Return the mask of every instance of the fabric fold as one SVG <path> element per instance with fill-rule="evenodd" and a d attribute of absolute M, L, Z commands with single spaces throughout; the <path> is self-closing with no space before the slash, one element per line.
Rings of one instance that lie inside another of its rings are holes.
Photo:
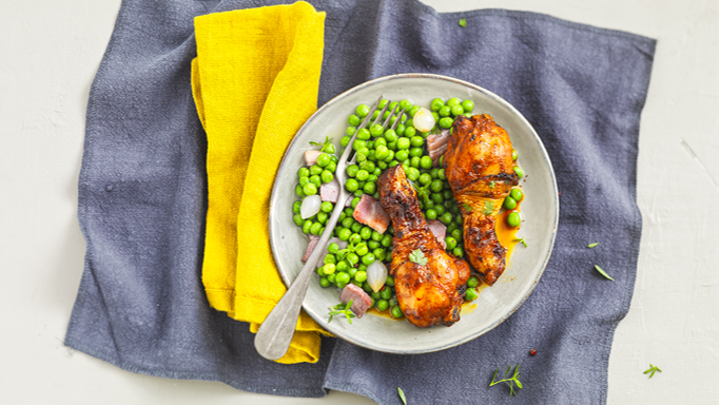
<path fill-rule="evenodd" d="M 323 56 L 324 13 L 318 13 L 309 3 L 299 2 L 294 4 L 224 12 L 197 17 L 195 21 L 197 56 L 192 65 L 193 92 L 199 116 L 207 134 L 208 207 L 202 279 L 211 307 L 227 312 L 230 317 L 250 324 L 254 333 L 286 290 L 275 266 L 269 241 L 268 226 L 268 206 L 274 178 L 287 146 L 297 131 L 316 109 L 318 89 Z M 327 333 L 303 311 L 298 320 L 295 336 L 287 353 L 278 363 L 317 362 L 320 350 L 320 335 Z"/>

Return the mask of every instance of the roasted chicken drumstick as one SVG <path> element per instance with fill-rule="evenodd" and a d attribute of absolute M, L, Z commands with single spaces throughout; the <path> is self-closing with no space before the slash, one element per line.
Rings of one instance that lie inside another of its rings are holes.
<path fill-rule="evenodd" d="M 465 254 L 474 268 L 483 275 L 486 284 L 493 285 L 505 270 L 505 258 L 507 249 L 499 243 L 495 230 L 496 219 L 505 198 L 519 181 L 517 174 L 513 171 L 512 146 L 507 132 L 495 123 L 494 119 L 488 115 L 477 115 L 470 118 L 461 115 L 454 121 L 444 160 L 445 174 L 463 215 L 464 241 Z"/>
<path fill-rule="evenodd" d="M 459 320 L 467 282 L 470 275 L 470 268 L 466 262 L 447 253 L 430 230 L 421 211 L 416 191 L 407 179 L 401 164 L 386 170 L 378 180 L 380 203 L 391 219 L 394 231 L 392 259 L 388 273 L 395 278 L 395 287 L 399 306 L 410 323 L 422 328 L 440 324 L 450 326 Z"/>

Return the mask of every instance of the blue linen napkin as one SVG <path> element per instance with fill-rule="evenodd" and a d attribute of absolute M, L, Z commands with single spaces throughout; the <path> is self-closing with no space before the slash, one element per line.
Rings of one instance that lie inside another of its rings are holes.
<path fill-rule="evenodd" d="M 554 252 L 539 285 L 519 310 L 491 332 L 459 347 L 431 354 L 406 356 L 373 352 L 336 339 L 324 338 L 319 363 L 284 365 L 264 360 L 255 353 L 248 326 L 209 308 L 200 279 L 206 199 L 205 164 L 206 140 L 195 111 L 190 85 L 190 61 L 195 55 L 192 18 L 201 14 L 283 3 L 290 1 L 179 1 L 151 2 L 124 0 L 110 41 L 91 89 L 87 112 L 86 139 L 79 184 L 79 221 L 87 243 L 85 266 L 65 344 L 130 371 L 171 378 L 220 381 L 245 391 L 292 396 L 321 397 L 330 389 L 354 392 L 382 404 L 400 404 L 396 389 L 401 386 L 411 404 L 471 404 L 509 400 L 505 386 L 487 387 L 496 368 L 519 364 L 523 388 L 512 401 L 516 404 L 602 404 L 606 403 L 608 362 L 615 327 L 628 311 L 635 280 L 642 219 L 635 201 L 639 125 L 654 56 L 655 40 L 627 33 L 582 25 L 535 13 L 500 10 L 480 10 L 458 13 L 438 13 L 414 0 L 360 1 L 308 1 L 320 11 L 326 11 L 325 50 L 318 105 L 368 79 L 396 73 L 423 72 L 453 76 L 483 86 L 511 102 L 536 128 L 552 160 L 560 192 L 560 220 Z M 600 263 L 616 281 L 604 280 L 592 267 Z M 590 241 L 602 243 L 595 249 L 585 248 Z"/>

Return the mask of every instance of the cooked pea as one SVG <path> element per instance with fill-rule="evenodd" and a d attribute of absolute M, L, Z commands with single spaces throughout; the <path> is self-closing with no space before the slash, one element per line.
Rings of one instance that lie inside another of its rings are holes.
<path fill-rule="evenodd" d="M 446 106 L 448 105 L 441 107 L 437 112 L 440 117 L 449 117 L 451 114 L 451 106 Z"/>
<path fill-rule="evenodd" d="M 503 206 L 505 209 L 510 210 L 515 209 L 517 205 L 517 201 L 511 196 L 508 196 L 504 199 Z"/>
<path fill-rule="evenodd" d="M 444 187 L 442 180 L 437 179 L 432 181 L 430 186 L 430 190 L 437 193 L 442 191 Z"/>
<path fill-rule="evenodd" d="M 393 292 L 392 288 L 388 288 L 387 286 L 381 290 L 380 291 L 380 297 L 383 299 L 388 300 L 392 297 L 393 293 Z"/>
<path fill-rule="evenodd" d="M 329 214 L 325 212 L 321 211 L 316 214 L 318 222 L 319 222 L 324 225 L 326 224 L 329 216 Z"/>
<path fill-rule="evenodd" d="M 473 101 L 469 100 L 463 100 L 461 104 L 465 112 L 468 113 L 472 111 L 474 107 L 474 105 Z"/>
<path fill-rule="evenodd" d="M 518 157 L 518 153 L 517 152 L 514 148 L 512 152 L 512 160 L 515 161 L 516 161 Z"/>
<path fill-rule="evenodd" d="M 391 312 L 392 317 L 396 318 L 397 319 L 401 318 L 404 316 L 400 307 L 396 305 L 392 307 Z"/>
<path fill-rule="evenodd" d="M 378 261 L 385 261 L 386 257 L 386 253 L 385 249 L 381 248 L 377 248 L 373 250 L 373 254 Z"/>
<path fill-rule="evenodd" d="M 351 203 L 351 207 L 354 209 L 360 201 L 361 198 L 357 197 L 354 197 Z"/>
<path fill-rule="evenodd" d="M 466 290 L 465 299 L 467 301 L 472 301 L 476 299 L 477 299 L 478 295 L 477 291 L 473 288 L 469 288 Z"/>
<path fill-rule="evenodd" d="M 431 169 L 433 164 L 431 157 L 426 155 L 421 157 L 420 164 L 421 168 L 426 169 Z"/>
<path fill-rule="evenodd" d="M 319 167 L 323 168 L 327 166 L 330 162 L 330 156 L 326 153 L 321 153 L 317 158 L 316 163 Z"/>
<path fill-rule="evenodd" d="M 352 178 L 351 178 L 346 181 L 345 186 L 347 190 L 347 191 L 352 192 L 350 193 L 357 191 L 359 187 L 358 181 Z"/>
<path fill-rule="evenodd" d="M 445 207 L 441 204 L 435 204 L 434 208 L 437 213 L 438 216 L 440 216 L 446 213 L 446 211 Z"/>
<path fill-rule="evenodd" d="M 436 204 L 441 204 L 444 202 L 444 198 L 442 193 L 438 192 L 433 192 L 430 197 L 432 201 Z"/>
<path fill-rule="evenodd" d="M 375 263 L 375 255 L 374 257 L 373 253 L 368 253 L 361 257 L 361 259 L 363 264 L 364 264 L 367 266 L 371 265 L 374 261 Z"/>
<path fill-rule="evenodd" d="M 343 288 L 349 283 L 350 279 L 350 277 L 348 273 L 341 272 L 336 274 L 335 279 L 335 283 L 338 288 Z"/>
<path fill-rule="evenodd" d="M 309 183 L 302 187 L 302 192 L 306 195 L 315 195 L 317 192 L 317 188 L 315 185 L 315 184 L 309 182 Z"/>
<path fill-rule="evenodd" d="M 452 251 L 457 245 L 457 243 L 456 239 L 451 236 L 449 236 L 445 238 L 446 246 L 446 250 Z"/>
<path fill-rule="evenodd" d="M 447 179 L 445 174 L 445 170 L 446 169 L 442 168 L 438 170 L 438 178 L 441 180 L 445 181 Z"/>
<path fill-rule="evenodd" d="M 369 132 L 369 134 L 374 138 L 383 135 L 384 129 L 381 124 L 374 124 L 370 127 Z"/>
<path fill-rule="evenodd" d="M 409 151 L 406 149 L 400 149 L 395 155 L 395 159 L 399 160 L 400 161 L 404 161 L 408 159 L 409 155 Z"/>
<path fill-rule="evenodd" d="M 427 173 L 422 173 L 419 177 L 418 181 L 424 186 L 432 182 L 432 177 Z"/>
<path fill-rule="evenodd" d="M 438 98 L 436 98 L 432 100 L 430 106 L 432 111 L 437 111 L 444 106 L 445 106 L 445 104 L 442 99 Z"/>
<path fill-rule="evenodd" d="M 463 236 L 463 232 L 462 229 L 458 228 L 457 228 L 452 231 L 451 232 L 451 236 L 457 240 L 461 240 Z"/>
<path fill-rule="evenodd" d="M 451 114 L 456 117 L 465 113 L 464 108 L 459 104 L 458 104 L 451 107 Z"/>
<path fill-rule="evenodd" d="M 360 234 L 363 240 L 369 240 L 372 236 L 372 229 L 366 226 L 360 230 Z"/>
<path fill-rule="evenodd" d="M 413 181 L 419 180 L 418 179 L 420 175 L 420 171 L 414 167 L 413 168 L 412 166 L 408 168 L 406 172 L 407 178 Z"/>
<path fill-rule="evenodd" d="M 293 216 L 293 220 L 297 226 L 302 226 L 304 222 L 304 220 L 300 214 L 298 213 Z"/>
<path fill-rule="evenodd" d="M 517 167 L 513 167 L 514 172 L 516 173 L 519 178 L 522 178 L 524 176 L 524 172 L 520 167 L 516 166 Z"/>
<path fill-rule="evenodd" d="M 325 201 L 321 203 L 321 211 L 328 213 L 332 212 L 334 208 L 334 206 L 332 202 L 328 201 Z"/>
<path fill-rule="evenodd" d="M 368 105 L 362 104 L 356 108 L 356 113 L 359 118 L 363 118 L 367 116 L 370 112 L 370 108 Z"/>
<path fill-rule="evenodd" d="M 386 311 L 389 307 L 389 305 L 388 300 L 384 299 L 378 299 L 376 302 L 375 306 L 378 311 Z"/>
<path fill-rule="evenodd" d="M 391 276 L 388 276 L 386 280 L 385 285 L 389 287 L 393 287 L 395 285 L 394 280 L 395 279 Z"/>
<path fill-rule="evenodd" d="M 336 263 L 336 270 L 339 272 L 347 272 L 350 266 L 346 260 L 341 260 Z"/>
<path fill-rule="evenodd" d="M 512 198 L 519 202 L 523 199 L 524 196 L 521 190 L 517 188 L 515 188 L 511 190 L 510 195 Z"/>
<path fill-rule="evenodd" d="M 453 123 L 453 118 L 449 117 L 443 117 L 438 121 L 438 125 L 442 128 L 447 129 L 451 128 Z"/>
<path fill-rule="evenodd" d="M 479 280 L 477 276 L 473 275 L 471 276 L 470 276 L 468 280 L 467 285 L 470 288 L 474 288 L 478 286 L 479 284 Z"/>
<path fill-rule="evenodd" d="M 315 234 L 313 235 L 318 235 L 321 233 L 322 225 L 320 222 L 314 222 L 310 227 L 310 233 Z"/>
<path fill-rule="evenodd" d="M 453 254 L 454 255 L 461 258 L 464 257 L 464 251 L 462 247 L 458 246 L 454 248 L 452 252 Z"/>
<path fill-rule="evenodd" d="M 410 138 L 404 137 L 399 137 L 397 141 L 397 146 L 398 150 L 406 150 L 410 148 Z"/>
<path fill-rule="evenodd" d="M 324 170 L 321 174 L 320 177 L 321 181 L 323 184 L 332 182 L 334 178 L 334 176 L 332 172 L 328 170 Z"/>
<path fill-rule="evenodd" d="M 521 218 L 519 213 L 517 211 L 513 211 L 508 214 L 507 219 L 507 224 L 511 227 L 516 227 L 520 226 L 521 222 Z"/>
<path fill-rule="evenodd" d="M 299 214 L 301 210 L 302 202 L 303 201 L 295 201 L 293 204 L 293 213 L 295 214 Z"/>
<path fill-rule="evenodd" d="M 461 104 L 461 100 L 458 98 L 451 98 L 447 101 L 446 105 L 451 107 L 457 105 Z"/>
<path fill-rule="evenodd" d="M 436 219 L 438 215 L 437 212 L 434 208 L 430 208 L 425 211 L 425 216 L 427 220 L 431 221 Z"/>
<path fill-rule="evenodd" d="M 390 247 L 392 243 L 392 235 L 385 233 L 381 241 L 381 245 L 387 248 L 388 247 Z"/>
<path fill-rule="evenodd" d="M 306 167 L 301 167 L 298 171 L 298 177 L 301 178 L 305 177 L 309 177 L 310 173 L 308 168 Z"/>
<path fill-rule="evenodd" d="M 343 228 L 339 231 L 338 232 L 337 237 L 342 241 L 347 241 L 351 235 L 352 233 L 350 229 L 346 228 Z"/>
<path fill-rule="evenodd" d="M 411 138 L 416 135 L 417 131 L 413 126 L 410 125 L 406 127 L 403 136 Z"/>

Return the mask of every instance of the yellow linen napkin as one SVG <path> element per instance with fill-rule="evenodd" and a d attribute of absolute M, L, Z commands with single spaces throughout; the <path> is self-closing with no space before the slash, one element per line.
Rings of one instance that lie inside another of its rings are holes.
<path fill-rule="evenodd" d="M 269 200 L 274 179 L 286 148 L 297 131 L 316 109 L 319 81 L 323 56 L 325 13 L 318 13 L 309 3 L 300 2 L 293 4 L 225 12 L 196 17 L 195 24 L 198 57 L 192 61 L 193 93 L 199 116 L 207 135 L 208 206 L 202 279 L 210 305 L 234 318 L 251 324 L 250 330 L 255 332 L 286 290 L 274 262 L 269 241 L 268 222 Z M 320 334 L 331 336 L 302 310 L 288 354 L 276 361 L 281 363 L 318 362 L 320 347 Z"/>

